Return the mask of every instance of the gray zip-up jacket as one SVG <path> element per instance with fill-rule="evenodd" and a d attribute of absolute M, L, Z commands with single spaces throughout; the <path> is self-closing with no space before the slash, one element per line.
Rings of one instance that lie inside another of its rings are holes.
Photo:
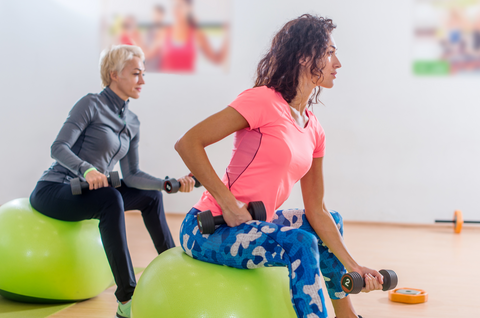
<path fill-rule="evenodd" d="M 72 178 L 79 177 L 84 180 L 83 174 L 90 168 L 96 168 L 100 173 L 108 174 L 119 160 L 124 182 L 127 186 L 145 190 L 162 190 L 164 181 L 143 172 L 139 169 L 138 147 L 139 141 L 139 129 L 140 123 L 136 115 L 128 109 L 129 100 L 124 101 L 107 86 L 100 94 L 89 94 L 80 99 L 71 110 L 56 139 L 51 147 L 51 157 L 56 160 L 49 169 L 45 171 L 39 181 L 50 181 L 64 183 L 69 183 Z"/>

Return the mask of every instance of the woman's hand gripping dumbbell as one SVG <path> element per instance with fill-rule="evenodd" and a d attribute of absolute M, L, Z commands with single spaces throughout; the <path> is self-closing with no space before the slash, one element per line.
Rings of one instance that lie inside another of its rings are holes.
<path fill-rule="evenodd" d="M 174 178 L 169 178 L 167 175 L 165 178 L 163 190 L 169 194 L 176 193 L 180 190 L 181 186 L 181 182 Z M 195 181 L 194 187 L 197 188 L 202 186 L 200 182 L 192 175 L 188 175 L 195 180 L 193 181 Z"/>
<path fill-rule="evenodd" d="M 202 234 L 212 234 L 215 230 L 216 225 L 226 224 L 223 215 L 213 216 L 211 210 L 207 210 L 197 214 L 197 222 L 199 229 Z M 264 205 L 262 201 L 254 201 L 247 204 L 247 209 L 251 216 L 253 220 L 266 221 L 266 210 Z"/>
<path fill-rule="evenodd" d="M 72 195 L 78 195 L 82 194 L 83 191 L 86 190 L 90 189 L 90 184 L 87 182 L 81 182 L 79 178 L 74 178 L 70 180 L 70 184 L 72 193 Z M 120 180 L 119 173 L 116 171 L 112 171 L 107 178 L 108 185 L 112 187 L 117 188 L 121 186 L 121 182 Z M 95 189 L 92 186 L 92 190 Z"/>
<path fill-rule="evenodd" d="M 356 294 L 360 293 L 365 286 L 365 282 L 363 278 L 359 273 L 355 272 L 351 272 L 342 276 L 341 283 L 343 291 L 350 294 Z M 383 269 L 378 272 L 383 276 L 382 290 L 385 291 L 393 289 L 397 286 L 398 280 L 396 273 L 392 270 L 387 270 Z"/>

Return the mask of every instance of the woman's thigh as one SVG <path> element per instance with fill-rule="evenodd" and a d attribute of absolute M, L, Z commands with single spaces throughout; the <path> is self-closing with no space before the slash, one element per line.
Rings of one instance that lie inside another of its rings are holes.
<path fill-rule="evenodd" d="M 121 180 L 121 187 L 116 189 L 121 195 L 123 199 L 125 210 L 137 210 L 144 211 L 152 207 L 152 205 L 155 205 L 163 207 L 163 196 L 161 192 L 156 190 L 143 190 L 135 188 L 129 187 Z"/>
<path fill-rule="evenodd" d="M 276 224 L 295 228 L 302 229 L 317 236 L 317 237 L 321 243 L 321 240 L 318 235 L 315 231 L 311 226 L 306 217 L 304 209 L 288 209 L 284 210 L 277 210 L 273 217 L 272 223 Z M 341 235 L 343 235 L 343 219 L 341 215 L 336 211 L 330 209 L 330 213 L 338 228 Z"/>
<path fill-rule="evenodd" d="M 90 191 L 85 191 L 80 195 L 72 195 L 70 185 L 62 183 L 40 181 L 30 196 L 30 203 L 36 210 L 45 215 L 57 219 L 67 221 L 77 221 L 95 218 L 100 218 L 100 214 L 107 209 L 121 209 L 123 213 L 123 203 L 121 195 L 115 188 L 108 187 Z"/>
<path fill-rule="evenodd" d="M 235 227 L 229 227 L 225 225 L 218 227 L 214 233 L 209 235 L 203 235 L 199 232 L 195 216 L 198 210 L 193 209 L 187 216 L 182 225 L 180 236 L 181 244 L 186 253 L 194 258 L 213 263 L 239 268 L 251 268 L 275 266 L 290 266 L 290 255 L 301 255 L 312 259 L 310 263 L 316 263 L 318 269 L 318 243 L 316 238 L 311 234 L 303 230 L 280 226 L 272 223 L 257 221 L 251 221 Z"/>

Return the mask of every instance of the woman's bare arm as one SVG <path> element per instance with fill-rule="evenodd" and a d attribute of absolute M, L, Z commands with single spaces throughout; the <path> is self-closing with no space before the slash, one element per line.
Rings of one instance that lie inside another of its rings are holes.
<path fill-rule="evenodd" d="M 364 289 L 365 292 L 382 289 L 383 277 L 379 272 L 359 265 L 349 253 L 346 246 L 333 218 L 327 209 L 324 200 L 323 158 L 314 158 L 311 168 L 301 180 L 302 193 L 305 207 L 305 212 L 307 219 L 312 227 L 323 242 L 341 262 L 346 268 L 348 272 L 355 271 L 365 277 L 366 285 Z M 372 280 L 372 276 L 377 278 Z"/>
<path fill-rule="evenodd" d="M 230 191 L 216 174 L 208 158 L 204 148 L 223 139 L 236 131 L 249 127 L 248 123 L 243 116 L 230 106 L 209 117 L 192 128 L 183 135 L 175 144 L 175 148 L 188 168 L 202 184 L 212 195 L 220 206 L 222 210 L 226 223 L 230 226 L 237 226 L 252 219 L 245 206 L 238 202 Z"/>

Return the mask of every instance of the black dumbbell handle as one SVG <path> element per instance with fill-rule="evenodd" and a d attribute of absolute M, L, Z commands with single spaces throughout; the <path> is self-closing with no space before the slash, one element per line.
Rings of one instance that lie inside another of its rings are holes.
<path fill-rule="evenodd" d="M 435 220 L 435 223 L 456 223 L 456 221 L 454 220 Z M 480 221 L 470 221 L 466 220 L 468 221 L 463 221 L 463 223 L 476 224 L 480 224 Z"/>
<path fill-rule="evenodd" d="M 83 190 L 88 190 L 89 186 L 88 182 L 83 181 L 82 183 L 79 178 L 74 178 L 70 180 L 70 185 L 72 193 L 72 195 L 78 195 L 82 194 Z M 114 171 L 113 170 L 107 178 L 108 182 L 111 187 L 117 188 L 121 186 L 121 183 L 120 178 L 118 172 Z"/>
<path fill-rule="evenodd" d="M 195 176 L 191 176 L 194 180 L 195 182 L 194 187 L 197 188 L 202 186 L 202 185 Z M 174 178 L 169 178 L 167 175 L 165 178 L 165 181 L 171 181 L 173 180 L 178 181 L 178 180 Z"/>
<path fill-rule="evenodd" d="M 226 224 L 226 223 L 224 219 L 223 215 L 217 215 L 219 216 L 214 216 L 214 223 L 215 225 L 219 225 Z M 256 219 L 254 213 L 254 208 L 250 205 L 248 205 L 247 208 L 248 211 L 254 220 Z M 262 220 L 260 221 L 264 221 L 266 220 Z"/>
<path fill-rule="evenodd" d="M 202 234 L 212 234 L 215 230 L 215 226 L 218 225 L 226 224 L 223 215 L 213 216 L 210 210 L 205 211 L 201 212 L 197 215 L 197 221 L 199 229 Z M 263 202 L 259 201 L 252 201 L 247 206 L 247 210 L 250 214 L 254 220 L 265 221 L 266 219 L 266 211 Z"/>
<path fill-rule="evenodd" d="M 89 185 L 88 182 L 84 181 L 83 181 L 81 182 L 80 183 L 81 189 L 83 190 L 87 190 L 89 189 Z M 107 177 L 108 183 L 111 187 L 112 185 L 112 184 L 110 176 Z"/>
<path fill-rule="evenodd" d="M 219 216 L 214 216 L 213 219 L 215 225 L 225 224 L 226 223 L 223 217 L 223 215 L 217 215 Z"/>
<path fill-rule="evenodd" d="M 195 181 L 194 187 L 197 188 L 201 187 L 203 185 L 194 177 L 196 176 L 191 176 Z"/>

